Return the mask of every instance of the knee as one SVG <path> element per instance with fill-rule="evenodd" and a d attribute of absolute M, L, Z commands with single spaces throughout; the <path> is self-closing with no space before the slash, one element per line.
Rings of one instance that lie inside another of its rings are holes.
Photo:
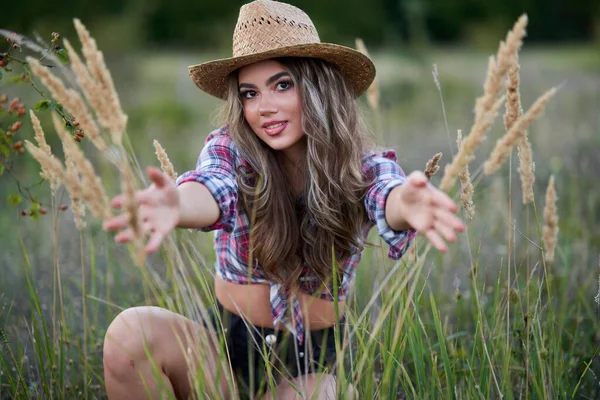
<path fill-rule="evenodd" d="M 155 339 L 149 326 L 148 317 L 153 307 L 134 307 L 122 311 L 111 323 L 108 328 L 104 339 L 103 354 L 103 361 L 105 370 L 109 370 L 118 375 L 131 371 L 135 371 L 136 364 L 147 359 L 146 352 L 153 349 Z"/>

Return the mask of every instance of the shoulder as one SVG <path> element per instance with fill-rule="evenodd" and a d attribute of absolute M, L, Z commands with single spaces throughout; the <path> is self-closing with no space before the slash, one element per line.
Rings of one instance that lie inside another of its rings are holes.
<path fill-rule="evenodd" d="M 210 133 L 205 140 L 203 152 L 216 155 L 222 157 L 232 158 L 238 161 L 242 161 L 239 149 L 230 135 L 227 125 L 216 129 Z"/>
<path fill-rule="evenodd" d="M 229 130 L 227 125 L 226 125 L 211 131 L 205 140 L 204 147 L 212 145 L 223 146 L 237 151 L 237 148 L 230 135 Z"/>
<path fill-rule="evenodd" d="M 362 173 L 366 179 L 372 179 L 382 174 L 393 172 L 404 174 L 397 162 L 397 152 L 391 149 L 370 149 L 363 152 L 362 163 Z"/>

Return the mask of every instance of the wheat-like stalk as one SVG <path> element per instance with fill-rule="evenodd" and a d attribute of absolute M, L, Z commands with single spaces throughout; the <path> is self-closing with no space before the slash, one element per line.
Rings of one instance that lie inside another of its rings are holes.
<path fill-rule="evenodd" d="M 556 92 L 556 88 L 552 88 L 538 98 L 526 113 L 519 118 L 512 126 L 510 130 L 501 138 L 497 142 L 489 158 L 484 164 L 484 172 L 487 176 L 497 171 L 500 167 L 515 143 L 523 138 L 527 129 L 531 123 L 541 115 L 545 106 L 550 99 Z"/>
<path fill-rule="evenodd" d="M 36 75 L 49 90 L 53 98 L 58 102 L 63 105 L 66 110 L 72 115 L 76 115 L 79 123 L 81 127 L 90 138 L 96 138 L 94 143 L 101 151 L 107 148 L 99 136 L 98 128 L 89 112 L 84 100 L 78 92 L 72 89 L 67 89 L 62 81 L 51 73 L 49 69 L 43 66 L 35 59 L 31 57 L 27 57 L 28 62 L 34 75 Z"/>
<path fill-rule="evenodd" d="M 109 201 L 104 188 L 100 179 L 96 174 L 93 166 L 76 143 L 71 138 L 68 133 L 64 128 L 60 129 L 61 122 L 56 119 L 54 121 L 55 127 L 62 141 L 65 154 L 65 158 L 72 162 L 77 174 L 73 174 L 70 178 L 82 182 L 78 188 L 73 187 L 68 189 L 72 196 L 76 198 L 85 200 L 88 208 L 94 216 L 101 219 L 105 219 L 111 216 Z"/>
<path fill-rule="evenodd" d="M 47 154 L 51 156 L 52 154 L 51 147 L 47 143 L 45 139 L 45 135 L 40 122 L 33 110 L 30 110 L 30 116 L 35 133 L 34 138 L 38 144 L 40 149 Z M 41 166 L 40 176 L 49 182 L 52 194 L 54 195 L 60 184 L 57 177 L 52 175 L 50 171 Z"/>
<path fill-rule="evenodd" d="M 96 42 L 79 19 L 74 19 L 74 24 L 80 40 L 82 44 L 82 51 L 87 61 L 87 69 L 93 80 L 93 92 L 89 93 L 95 98 L 96 105 L 94 106 L 99 118 L 100 124 L 111 132 L 113 143 L 119 146 L 122 142 L 122 136 L 125 131 L 127 120 L 127 115 L 123 112 L 118 95 L 116 91 L 112 77 L 106 66 L 103 54 L 98 48 Z"/>
<path fill-rule="evenodd" d="M 554 176 L 551 176 L 548 185 L 545 198 L 544 219 L 545 223 L 543 229 L 544 257 L 547 263 L 551 263 L 554 261 L 554 257 L 559 228 L 558 227 L 558 217 L 556 204 L 557 196 L 555 188 Z"/>
<path fill-rule="evenodd" d="M 533 190 L 533 186 L 535 179 L 531 145 L 528 139 L 527 131 L 525 131 L 523 137 L 517 141 L 517 145 L 519 158 L 519 173 L 521 180 L 523 204 L 527 204 L 533 201 L 534 194 Z M 508 71 L 508 82 L 506 108 L 504 119 L 506 133 L 510 130 L 516 121 L 522 116 L 523 112 L 521 104 L 519 88 L 520 84 L 519 72 L 520 68 L 517 57 L 517 63 Z"/>
<path fill-rule="evenodd" d="M 25 147 L 29 152 L 39 163 L 42 169 L 42 170 L 46 171 L 53 177 L 66 186 L 70 183 L 66 178 L 65 169 L 62 164 L 54 155 L 46 153 L 45 151 L 39 148 L 27 140 L 25 140 Z"/>
<path fill-rule="evenodd" d="M 442 156 L 442 154 L 443 153 L 439 152 L 436 154 L 427 162 L 426 167 L 424 173 L 429 181 L 434 174 L 439 170 L 439 161 Z"/>
<path fill-rule="evenodd" d="M 99 90 L 98 86 L 91 76 L 89 72 L 68 40 L 65 38 L 64 43 L 65 47 L 68 51 L 71 62 L 71 67 L 82 90 L 82 91 L 88 102 L 95 111 L 99 118 L 101 125 L 106 128 L 103 123 L 106 112 L 106 108 L 105 104 L 107 100 L 101 90 Z M 107 148 L 103 138 L 97 132 L 85 132 L 89 138 L 99 151 L 103 151 Z"/>
<path fill-rule="evenodd" d="M 153 144 L 155 148 L 157 157 L 160 163 L 162 170 L 170 177 L 174 180 L 177 180 L 177 175 L 171 162 L 165 150 L 157 140 L 153 140 Z"/>
<path fill-rule="evenodd" d="M 474 190 L 470 177 L 468 165 L 466 165 L 459 175 L 459 179 L 461 183 L 461 189 L 462 191 L 460 199 L 465 211 L 466 216 L 469 220 L 473 219 L 475 213 L 475 209 L 474 204 L 472 198 Z M 459 150 L 462 145 L 462 131 L 458 129 L 457 134 L 457 146 Z"/>
<path fill-rule="evenodd" d="M 380 92 L 377 77 L 372 83 L 367 90 L 367 101 L 370 107 L 374 110 L 378 110 L 380 102 Z M 360 38 L 356 38 L 355 42 L 357 50 L 362 53 L 368 57 L 369 56 L 368 51 L 362 39 Z"/>
<path fill-rule="evenodd" d="M 71 157 L 72 152 L 67 147 L 66 141 L 70 142 L 69 138 L 70 134 L 66 129 L 62 120 L 53 112 L 52 117 L 54 127 L 60 138 L 63 144 L 63 150 L 65 157 L 66 176 L 70 180 L 79 182 L 80 180 L 78 171 Z M 86 226 L 85 217 L 85 207 L 82 200 L 81 185 L 76 185 L 78 186 L 69 192 L 71 203 L 71 209 L 73 213 L 76 227 L 80 230 Z"/>
<path fill-rule="evenodd" d="M 533 200 L 533 185 L 535 178 L 533 174 L 534 165 L 533 167 L 531 146 L 527 136 L 526 130 L 524 137 L 517 142 L 520 163 L 519 170 L 522 184 L 523 202 L 525 205 Z M 520 94 L 519 90 L 520 84 L 520 80 L 519 73 L 520 67 L 518 63 L 509 70 L 508 77 L 508 90 L 506 106 L 506 111 L 504 116 L 505 128 L 507 132 L 511 129 L 515 122 L 522 116 L 523 112 L 520 99 Z"/>
<path fill-rule="evenodd" d="M 527 24 L 527 18 L 524 14 L 518 19 L 513 28 L 507 35 L 506 40 L 500 43 L 496 58 L 490 56 L 483 95 L 476 100 L 475 113 L 475 121 L 468 136 L 464 139 L 463 148 L 457 152 L 450 164 L 446 166 L 440 186 L 441 190 L 448 191 L 452 186 L 456 178 L 468 163 L 474 158 L 473 154 L 476 149 L 483 141 L 497 115 L 499 108 L 503 101 L 499 103 L 498 97 L 504 88 L 504 77 L 510 67 L 516 63 L 516 57 L 522 45 L 522 40 L 525 35 L 525 28 Z"/>

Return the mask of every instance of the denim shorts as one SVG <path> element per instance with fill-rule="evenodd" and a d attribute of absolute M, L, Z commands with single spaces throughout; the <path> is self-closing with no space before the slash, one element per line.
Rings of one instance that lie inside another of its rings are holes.
<path fill-rule="evenodd" d="M 334 325 L 328 329 L 310 331 L 310 342 L 306 336 L 303 345 L 289 332 L 251 325 L 239 316 L 223 308 L 218 301 L 208 309 L 211 321 L 218 335 L 225 333 L 225 340 L 229 354 L 229 360 L 236 378 L 237 385 L 242 399 L 249 398 L 266 392 L 282 378 L 292 378 L 314 372 L 326 373 L 335 375 L 334 365 L 336 360 Z M 345 325 L 345 318 L 343 315 L 339 322 L 339 329 Z M 221 316 L 223 330 L 219 328 L 217 313 Z M 270 361 L 270 374 L 267 370 L 266 356 Z M 343 338 L 343 331 L 340 331 L 340 338 Z M 272 377 L 274 381 L 269 381 L 268 377 Z"/>

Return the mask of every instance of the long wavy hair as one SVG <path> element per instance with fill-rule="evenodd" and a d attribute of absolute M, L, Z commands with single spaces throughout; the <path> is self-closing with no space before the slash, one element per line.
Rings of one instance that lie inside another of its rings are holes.
<path fill-rule="evenodd" d="M 268 279 L 282 283 L 287 290 L 297 290 L 304 266 L 309 269 L 309 276 L 316 277 L 328 288 L 333 278 L 333 262 L 337 267 L 337 281 L 341 284 L 342 272 L 339 265 L 355 251 L 362 251 L 366 242 L 361 227 L 365 220 L 364 195 L 370 183 L 365 181 L 361 172 L 363 152 L 371 146 L 352 91 L 337 68 L 324 61 L 310 58 L 283 58 L 277 59 L 289 72 L 301 98 L 303 139 L 307 146 L 305 161 L 298 172 L 305 178 L 302 196 L 297 197 L 285 174 L 279 154 L 258 138 L 244 118 L 242 102 L 239 96 L 237 72 L 230 76 L 228 98 L 222 110 L 222 122 L 228 125 L 230 136 L 251 168 L 238 168 L 237 180 L 242 204 L 251 219 L 249 254 L 258 261 Z"/>

